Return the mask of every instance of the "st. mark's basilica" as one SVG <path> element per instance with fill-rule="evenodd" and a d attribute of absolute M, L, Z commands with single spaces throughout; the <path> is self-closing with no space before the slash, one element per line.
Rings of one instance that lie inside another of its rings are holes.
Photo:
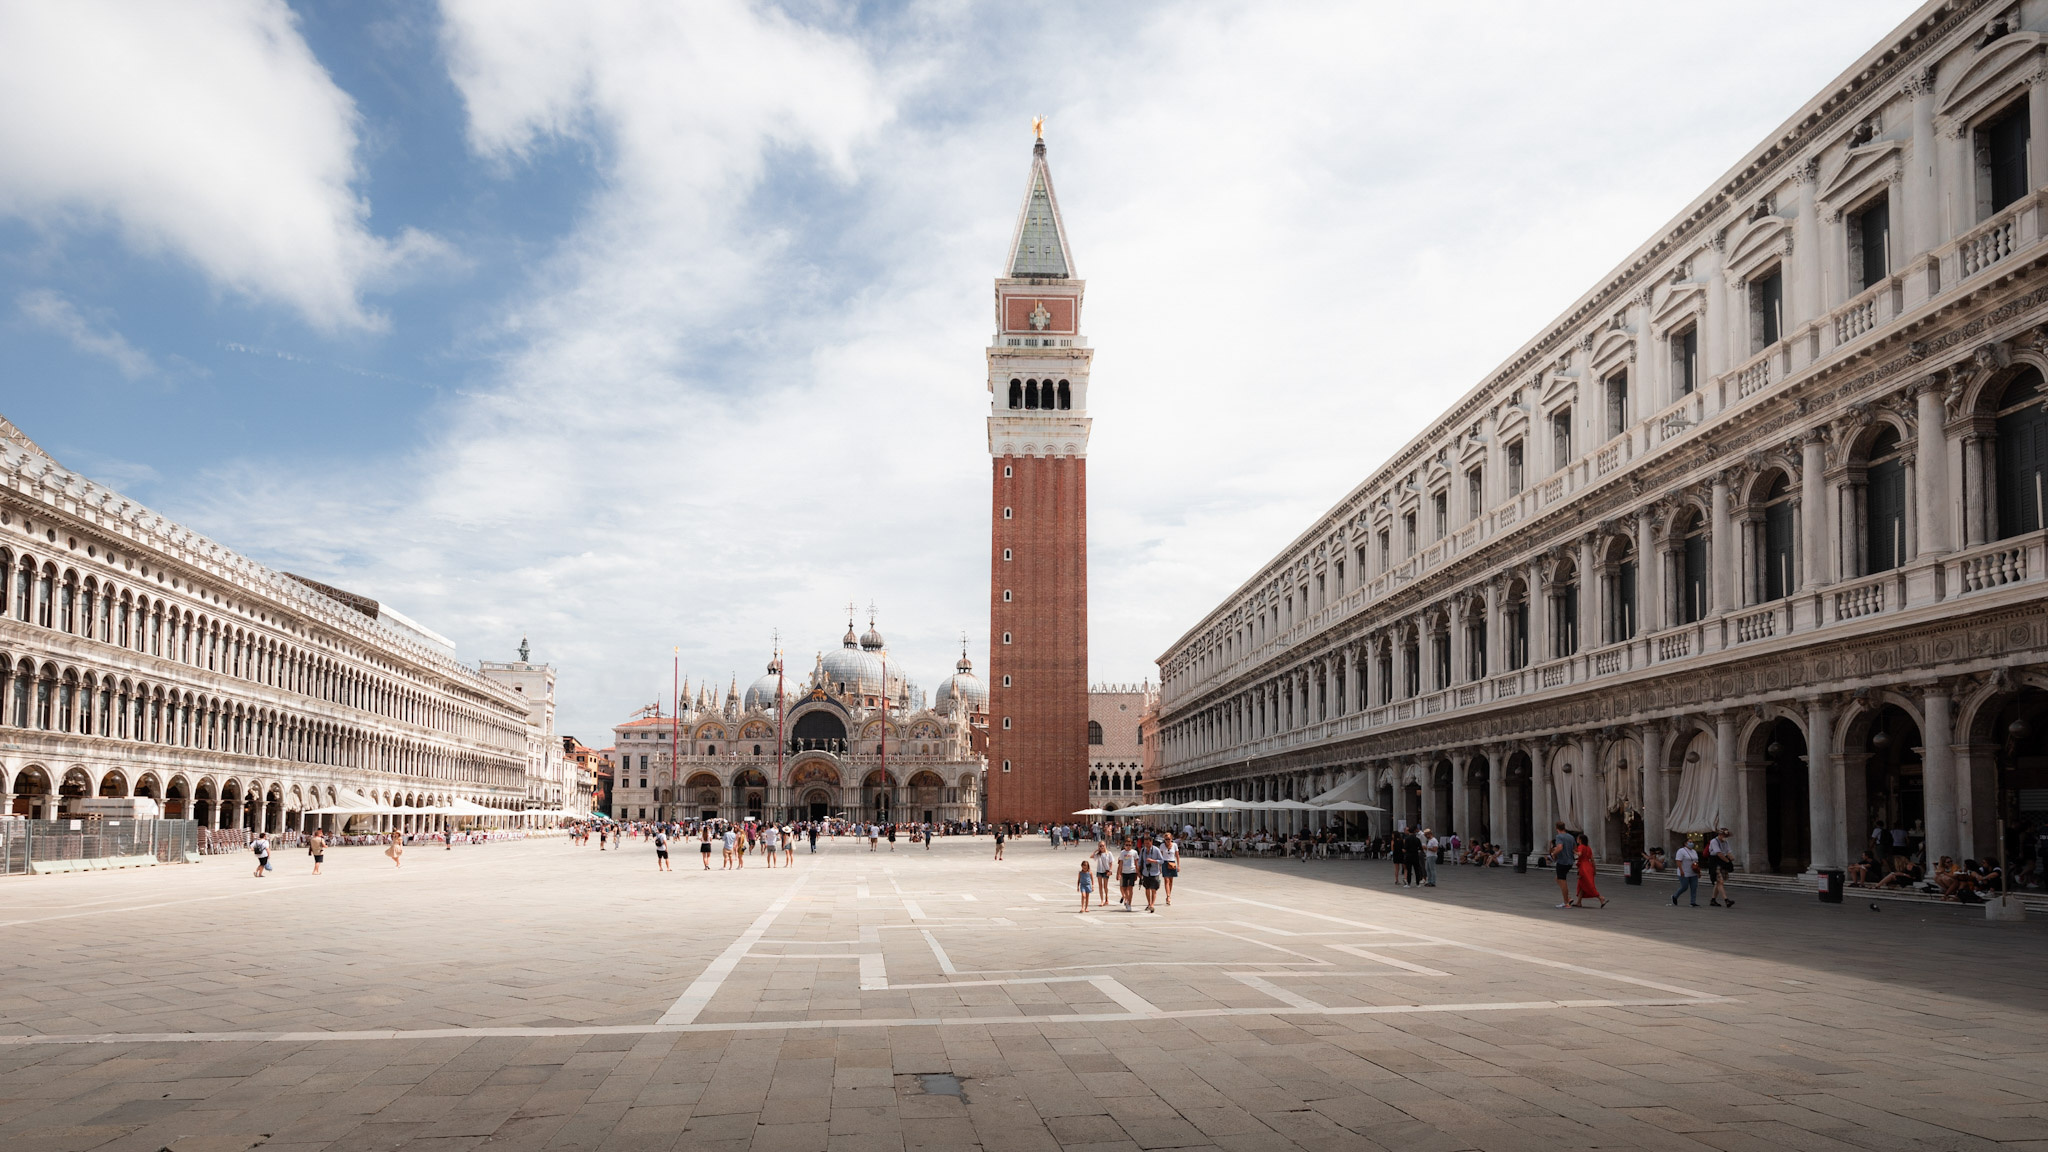
<path fill-rule="evenodd" d="M 808 673 L 786 669 L 779 655 L 770 659 L 763 674 L 742 691 L 735 677 L 722 695 L 708 687 L 679 693 L 680 704 L 668 715 L 653 708 L 615 728 L 612 816 L 622 819 L 849 819 L 938 823 L 979 819 L 983 757 L 987 742 L 988 691 L 964 652 L 930 704 L 890 654 L 873 621 L 859 636 L 851 620 L 838 648 L 820 651 Z"/>

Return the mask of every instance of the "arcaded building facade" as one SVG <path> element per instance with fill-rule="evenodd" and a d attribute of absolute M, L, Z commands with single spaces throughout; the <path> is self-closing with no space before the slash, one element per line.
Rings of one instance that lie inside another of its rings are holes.
<path fill-rule="evenodd" d="M 1340 787 L 1400 820 L 1527 849 L 1557 820 L 1588 832 L 1605 858 L 1720 825 L 1731 828 L 1742 868 L 1789 873 L 1853 862 L 1877 826 L 1901 830 L 1934 857 L 2001 856 L 2048 813 L 2048 629 L 2041 494 L 2048 465 L 2048 5 L 1931 2 L 1841 76 L 1216 607 L 1161 656 L 1162 799 L 1312 797 Z"/>
<path fill-rule="evenodd" d="M 275 831 L 337 821 L 305 814 L 353 797 L 385 805 L 424 807 L 461 798 L 515 815 L 527 805 L 526 711 L 520 696 L 453 658 L 450 642 L 373 600 L 264 567 L 62 467 L 10 423 L 0 418 L 0 572 L 6 573 L 4 612 L 0 610 L 0 807 L 17 816 L 53 819 L 67 797 L 151 797 L 172 817 L 197 819 L 203 827 Z M 384 828 L 409 817 L 361 817 Z"/>

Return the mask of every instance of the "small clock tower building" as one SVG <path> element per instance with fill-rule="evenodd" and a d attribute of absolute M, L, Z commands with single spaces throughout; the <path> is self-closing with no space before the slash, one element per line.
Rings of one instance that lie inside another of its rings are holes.
<path fill-rule="evenodd" d="M 988 820 L 1035 823 L 1066 820 L 1088 805 L 1088 764 L 1086 456 L 1090 429 L 1087 400 L 1092 353 L 1080 331 L 1084 286 L 1075 271 L 1040 135 L 1034 146 L 1027 189 L 1002 276 L 995 281 L 996 334 L 986 354 L 991 405 L 987 436 L 992 460 L 992 513 Z"/>

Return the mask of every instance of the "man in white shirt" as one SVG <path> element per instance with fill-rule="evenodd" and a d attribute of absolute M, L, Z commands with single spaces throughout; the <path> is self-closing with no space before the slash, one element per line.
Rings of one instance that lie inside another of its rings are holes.
<path fill-rule="evenodd" d="M 1690 894 L 1690 907 L 1697 907 L 1699 856 L 1688 839 L 1676 852 L 1673 857 L 1678 872 L 1678 887 L 1671 900 L 1671 905 L 1676 906 L 1681 895 Z"/>
<path fill-rule="evenodd" d="M 1727 829 L 1718 829 L 1715 836 L 1709 840 L 1705 862 L 1711 879 L 1712 887 L 1709 904 L 1712 906 L 1733 908 L 1734 901 L 1726 893 L 1726 878 L 1733 868 L 1732 840 Z"/>
<path fill-rule="evenodd" d="M 1442 842 L 1428 828 L 1423 831 L 1424 843 L 1425 886 L 1436 886 L 1438 865 Z"/>
<path fill-rule="evenodd" d="M 1121 901 L 1126 911 L 1132 911 L 1132 905 L 1138 874 L 1140 857 L 1137 849 L 1126 841 L 1126 845 L 1119 855 L 1119 877 Z"/>
<path fill-rule="evenodd" d="M 764 849 L 768 867 L 776 867 L 776 855 L 778 844 L 778 829 L 776 825 L 770 824 L 765 826 L 761 834 L 761 842 Z"/>

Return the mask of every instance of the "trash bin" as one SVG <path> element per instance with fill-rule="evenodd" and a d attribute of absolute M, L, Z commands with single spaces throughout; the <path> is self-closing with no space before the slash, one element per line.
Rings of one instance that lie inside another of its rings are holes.
<path fill-rule="evenodd" d="M 1628 885 L 1642 886 L 1643 882 L 1643 865 L 1639 859 L 1626 861 L 1624 865 L 1624 883 Z"/>
<path fill-rule="evenodd" d="M 1824 869 L 1819 872 L 1818 896 L 1822 902 L 1842 904 L 1845 884 L 1845 871 L 1838 869 Z"/>
<path fill-rule="evenodd" d="M 1528 857 L 1526 853 L 1518 853 L 1514 855 L 1514 873 L 1521 874 L 1528 872 Z"/>

